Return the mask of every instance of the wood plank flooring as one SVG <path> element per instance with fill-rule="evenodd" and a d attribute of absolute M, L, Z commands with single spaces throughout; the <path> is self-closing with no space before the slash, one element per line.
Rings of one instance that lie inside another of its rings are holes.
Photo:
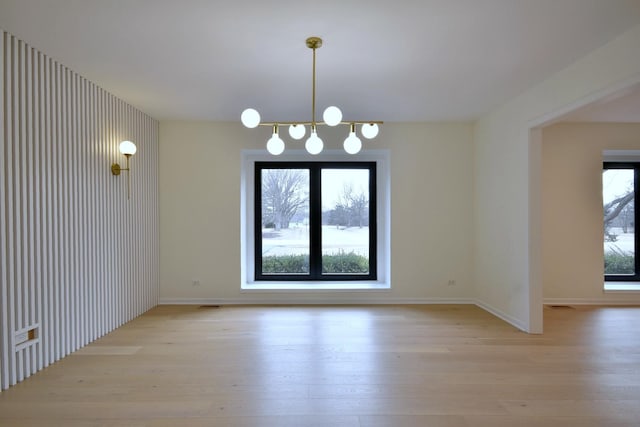
<path fill-rule="evenodd" d="M 231 306 L 218 308 L 190 306 L 160 306 L 10 389 L 0 393 L 0 426 L 94 426 L 166 427 L 173 426 L 293 427 L 338 426 L 358 427 L 577 426 L 640 426 L 640 307 L 612 307 L 544 308 L 545 335 L 526 335 L 475 306 Z"/>

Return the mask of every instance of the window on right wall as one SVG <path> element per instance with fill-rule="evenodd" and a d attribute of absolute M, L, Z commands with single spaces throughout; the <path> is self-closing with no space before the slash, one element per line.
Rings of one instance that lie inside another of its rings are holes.
<path fill-rule="evenodd" d="M 610 282 L 617 281 L 640 281 L 640 258 L 637 254 L 637 248 L 640 247 L 639 236 L 635 228 L 639 221 L 640 210 L 635 209 L 636 192 L 640 190 L 640 162 L 636 163 L 604 162 L 602 175 L 604 232 L 604 268 L 605 280 Z"/>

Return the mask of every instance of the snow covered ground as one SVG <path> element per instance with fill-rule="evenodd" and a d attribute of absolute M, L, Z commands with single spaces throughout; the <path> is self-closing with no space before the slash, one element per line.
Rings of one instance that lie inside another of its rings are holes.
<path fill-rule="evenodd" d="M 604 241 L 604 249 L 605 253 L 614 250 L 622 251 L 626 253 L 633 254 L 634 252 L 634 233 L 623 233 L 621 228 L 611 228 L 610 232 L 618 236 L 616 242 L 612 242 Z"/>
<path fill-rule="evenodd" d="M 307 226 L 302 224 L 292 224 L 289 229 L 275 231 L 272 229 L 263 229 L 262 256 L 277 255 L 308 254 L 309 240 L 309 231 Z M 339 228 L 335 226 L 322 226 L 323 254 L 332 254 L 341 251 L 348 253 L 353 252 L 364 256 L 368 256 L 369 237 L 369 227 L 361 227 Z"/>

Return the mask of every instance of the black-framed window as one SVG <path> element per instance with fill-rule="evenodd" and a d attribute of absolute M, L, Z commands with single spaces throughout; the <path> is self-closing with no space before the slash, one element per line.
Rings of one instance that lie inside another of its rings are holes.
<path fill-rule="evenodd" d="M 637 248 L 640 248 L 640 236 L 636 231 L 640 213 L 635 207 L 636 194 L 640 189 L 640 162 L 604 162 L 603 167 L 603 173 L 602 177 L 603 187 L 604 246 L 605 281 L 640 281 L 640 258 L 637 253 Z"/>
<path fill-rule="evenodd" d="M 254 217 L 255 281 L 334 281 L 377 280 L 376 162 L 298 162 L 255 162 Z"/>

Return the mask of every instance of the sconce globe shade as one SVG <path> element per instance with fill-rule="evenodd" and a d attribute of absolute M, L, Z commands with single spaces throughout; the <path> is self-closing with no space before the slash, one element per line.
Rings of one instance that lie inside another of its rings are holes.
<path fill-rule="evenodd" d="M 307 140 L 305 144 L 305 148 L 310 154 L 315 155 L 319 154 L 323 149 L 323 141 L 318 137 L 316 132 L 312 132 L 310 136 Z"/>
<path fill-rule="evenodd" d="M 354 132 L 350 132 L 349 136 L 345 140 L 343 146 L 345 151 L 349 154 L 355 154 L 360 151 L 362 147 L 362 141 L 358 138 Z"/>
<path fill-rule="evenodd" d="M 136 153 L 137 149 L 136 145 L 132 142 L 127 140 L 121 142 L 119 146 L 119 150 L 122 154 L 127 155 L 133 155 Z"/>
<path fill-rule="evenodd" d="M 258 126 L 260 122 L 260 115 L 258 111 L 252 108 L 246 108 L 241 115 L 241 121 L 245 127 L 250 128 L 254 128 Z"/>
<path fill-rule="evenodd" d="M 289 134 L 293 139 L 298 140 L 302 139 L 304 136 L 306 132 L 305 126 L 300 124 L 296 125 L 290 125 L 289 128 Z"/>
<path fill-rule="evenodd" d="M 269 153 L 273 155 L 279 155 L 283 153 L 285 148 L 284 142 L 278 135 L 274 133 L 268 141 L 266 146 Z"/>
<path fill-rule="evenodd" d="M 329 126 L 337 126 L 342 120 L 342 112 L 338 107 L 334 106 L 329 106 L 331 107 L 326 108 L 323 114 L 323 119 L 325 123 Z"/>
<path fill-rule="evenodd" d="M 374 138 L 378 135 L 379 129 L 378 125 L 374 123 L 372 124 L 366 124 L 362 125 L 362 129 L 361 130 L 362 134 L 365 138 L 370 139 Z"/>

